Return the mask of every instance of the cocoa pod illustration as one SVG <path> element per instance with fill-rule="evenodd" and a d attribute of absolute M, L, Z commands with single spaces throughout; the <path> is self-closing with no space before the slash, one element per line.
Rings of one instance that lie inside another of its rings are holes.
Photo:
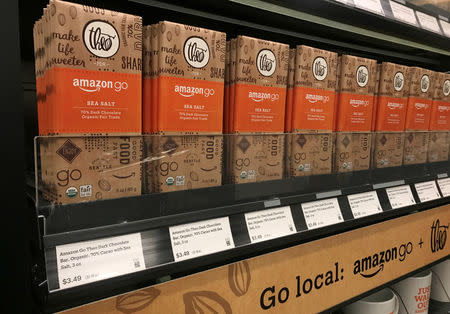
<path fill-rule="evenodd" d="M 229 265 L 228 270 L 228 281 L 230 288 L 236 296 L 240 297 L 244 295 L 248 292 L 251 281 L 251 275 L 250 268 L 247 261 L 242 261 Z"/>
<path fill-rule="evenodd" d="M 77 15 L 77 11 L 76 7 L 72 6 L 69 8 L 69 12 L 72 19 L 75 19 Z"/>
<path fill-rule="evenodd" d="M 115 306 L 117 310 L 125 314 L 132 313 L 139 311 L 147 307 L 159 296 L 161 292 L 155 288 L 151 287 L 146 289 L 138 291 L 137 292 L 116 297 L 116 302 Z"/>
<path fill-rule="evenodd" d="M 168 41 L 170 42 L 172 38 L 172 32 L 170 31 L 168 31 L 166 35 Z"/>
<path fill-rule="evenodd" d="M 61 26 L 64 26 L 66 22 L 66 20 L 65 15 L 61 13 L 61 14 L 58 15 L 58 21 Z"/>
<path fill-rule="evenodd" d="M 104 179 L 100 179 L 98 182 L 98 186 L 99 186 L 101 190 L 108 192 L 112 189 L 111 185 L 108 181 Z"/>
<path fill-rule="evenodd" d="M 56 7 L 54 3 L 53 2 L 50 6 L 50 10 L 51 16 L 54 16 L 56 12 Z"/>
<path fill-rule="evenodd" d="M 230 304 L 222 297 L 213 291 L 195 291 L 183 294 L 183 299 L 185 306 L 185 314 L 204 314 L 208 313 L 221 314 L 231 314 L 232 310 Z"/>

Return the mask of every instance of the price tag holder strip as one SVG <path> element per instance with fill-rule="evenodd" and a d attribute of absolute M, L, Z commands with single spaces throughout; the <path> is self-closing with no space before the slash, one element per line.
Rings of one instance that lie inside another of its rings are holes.
<path fill-rule="evenodd" d="M 426 194 L 432 185 L 429 181 L 417 184 L 403 185 L 320 200 L 250 212 L 145 231 L 128 235 L 61 245 L 46 250 L 47 274 L 50 291 L 56 291 L 155 267 L 167 264 L 191 259 L 247 245 L 274 239 L 350 221 L 439 198 L 426 198 Z M 450 196 L 450 178 L 434 180 L 437 193 L 442 193 L 445 197 Z M 421 201 L 416 188 L 425 188 L 425 200 Z M 164 241 L 152 241 L 155 237 L 163 238 Z M 151 258 L 156 254 L 158 258 Z"/>

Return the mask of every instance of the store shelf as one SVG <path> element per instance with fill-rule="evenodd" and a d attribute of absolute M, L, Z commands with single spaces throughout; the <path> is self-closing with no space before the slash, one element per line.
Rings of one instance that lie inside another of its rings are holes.
<path fill-rule="evenodd" d="M 146 16 L 150 22 L 158 20 L 158 16 L 165 16 L 169 19 L 175 15 L 179 21 L 226 31 L 229 36 L 233 36 L 237 34 L 246 34 L 257 37 L 284 42 L 292 45 L 303 44 L 312 45 L 342 53 L 348 53 L 366 57 L 376 58 L 380 61 L 388 61 L 397 62 L 409 65 L 419 65 L 441 71 L 450 70 L 450 38 L 396 20 L 389 16 L 383 16 L 330 0 L 300 1 L 285 0 L 281 1 L 245 0 L 234 0 L 219 2 L 212 7 L 208 1 L 179 1 L 131 0 L 130 10 L 147 10 Z M 383 1 L 383 7 L 390 9 L 389 4 Z"/>
<path fill-rule="evenodd" d="M 197 210 L 193 208 L 189 210 L 179 208 L 174 214 L 159 211 L 152 219 L 148 214 L 144 219 L 71 231 L 67 230 L 45 235 L 43 241 L 46 257 L 47 287 L 43 288 L 45 296 L 49 292 L 47 302 L 48 309 L 53 311 L 78 305 L 153 284 L 162 276 L 170 275 L 177 277 L 282 249 L 409 214 L 413 212 L 431 209 L 449 203 L 450 197 L 444 197 L 428 202 L 421 203 L 414 183 L 431 181 L 448 176 L 448 163 L 438 165 L 407 167 L 396 169 L 397 177 L 391 176 L 389 181 L 374 181 L 347 187 L 340 185 L 341 189 L 325 190 L 321 193 L 296 194 L 256 201 Z M 130 234 L 139 233 L 147 246 L 143 249 L 146 262 L 145 270 L 61 290 L 58 281 L 55 248 L 60 245 Z M 174 263 L 174 255 L 170 238 L 169 227 L 189 223 L 213 219 L 220 217 L 229 217 L 235 248 L 211 254 L 206 258 L 200 257 Z M 76 212 L 86 211 L 86 216 L 77 218 L 80 221 L 88 221 L 102 216 L 109 207 L 111 215 L 121 212 L 122 217 L 127 213 L 141 209 L 140 213 L 155 212 L 154 205 L 159 197 L 165 201 L 171 199 L 174 204 L 180 204 L 187 199 L 196 200 L 201 194 L 204 199 L 212 199 L 213 193 L 225 193 L 229 186 L 212 189 L 171 193 L 167 195 L 150 195 L 133 198 L 53 207 L 53 213 L 60 215 L 46 221 L 47 228 L 70 221 Z M 244 214 L 259 210 L 279 208 L 283 206 L 289 206 L 296 230 L 294 234 L 257 243 L 251 243 L 245 220 Z M 320 228 L 308 230 L 301 204 L 319 199 L 324 200 L 337 197 L 343 221 Z M 375 190 L 383 211 L 377 214 L 355 219 L 352 213 L 347 196 L 352 194 L 366 192 Z M 386 191 L 390 186 L 410 185 L 416 205 L 393 209 Z M 286 187 L 291 186 L 292 181 L 287 180 L 271 183 Z M 250 189 L 254 191 L 265 184 L 257 183 Z M 325 179 L 317 177 L 317 185 Z M 406 173 L 410 175 L 401 177 L 397 175 Z M 367 172 L 360 176 L 367 178 Z M 312 190 L 318 186 L 309 186 Z M 63 212 L 69 208 L 71 212 Z M 67 228 L 65 224 L 62 229 Z"/>
<path fill-rule="evenodd" d="M 440 220 L 445 227 L 449 217 L 448 206 L 438 207 L 438 202 L 430 202 L 413 207 L 387 211 L 381 214 L 352 221 L 346 217 L 346 222 L 317 230 L 301 231 L 291 236 L 263 242 L 238 246 L 239 241 L 233 233 L 238 248 L 182 262 L 156 267 L 152 270 L 162 276 L 164 267 L 173 274 L 182 274 L 185 269 L 190 273 L 196 269 L 209 269 L 205 264 L 212 263 L 216 266 L 227 265 L 157 286 L 144 289 L 155 289 L 166 292 L 162 296 L 173 303 L 173 311 L 180 306 L 180 298 L 174 298 L 172 294 L 178 295 L 189 290 L 202 289 L 220 292 L 233 306 L 235 296 L 229 294 L 227 281 L 220 280 L 232 266 L 227 263 L 243 260 L 238 251 L 247 249 L 251 254 L 246 261 L 237 263 L 247 263 L 247 273 L 238 276 L 255 276 L 249 286 L 239 286 L 242 290 L 236 297 L 245 296 L 249 301 L 243 303 L 236 300 L 240 309 L 258 306 L 260 301 L 255 299 L 255 293 L 261 294 L 268 282 L 273 281 L 277 290 L 283 284 L 294 289 L 293 282 L 287 282 L 287 278 L 293 278 L 295 284 L 295 275 L 314 276 L 315 271 L 327 269 L 328 265 L 343 267 L 340 273 L 344 275 L 339 278 L 345 283 L 333 288 L 335 292 L 331 294 L 321 290 L 302 298 L 301 305 L 303 309 L 307 308 L 312 311 L 336 309 L 357 299 L 407 277 L 443 260 L 450 255 L 445 243 L 440 251 L 430 250 L 430 227 Z M 130 290 L 153 285 L 149 272 L 143 271 L 112 279 L 50 293 L 49 298 L 52 310 L 68 307 L 121 293 L 127 291 L 116 288 L 135 277 L 145 282 L 142 286 L 132 285 Z M 411 247 L 391 261 L 387 257 L 382 263 L 387 270 L 368 269 L 361 271 L 366 273 L 367 277 L 360 276 L 353 271 L 355 257 L 376 254 L 382 250 L 389 250 L 409 241 Z M 84 313 L 94 313 L 97 306 L 105 310 L 109 303 L 117 304 L 114 298 L 87 305 L 79 310 Z M 269 250 L 282 242 L 286 249 L 265 255 L 259 255 L 262 249 Z M 361 227 L 370 220 L 370 224 L 394 216 L 404 216 L 397 219 L 390 220 L 366 227 Z M 322 297 L 326 294 L 330 296 L 330 301 L 316 303 L 313 298 Z M 166 306 L 152 304 L 152 311 L 158 313 Z M 292 261 L 292 269 L 280 268 L 288 260 Z M 404 214 L 418 209 L 425 210 L 419 213 Z M 274 277 L 269 273 L 277 271 L 279 275 Z M 139 291 L 128 293 L 124 297 L 131 296 Z M 116 287 L 114 291 L 108 291 L 108 287 Z M 441 199 L 442 203 L 448 203 L 448 199 Z M 272 260 L 274 264 L 267 264 L 267 260 Z M 318 261 L 314 255 L 323 257 Z M 298 267 L 302 265 L 310 265 L 306 268 Z M 348 252 L 349 246 L 355 249 Z M 310 264 L 313 259 L 317 265 Z M 292 240 L 292 245 L 285 246 Z M 289 306 L 297 307 L 295 303 Z M 346 285 L 354 287 L 349 289 Z"/>
<path fill-rule="evenodd" d="M 156 284 L 163 277 L 180 278 L 231 263 L 279 251 L 376 224 L 414 215 L 417 211 L 432 212 L 436 207 L 450 203 L 450 197 L 440 195 L 439 199 L 427 202 L 421 202 L 414 184 L 448 177 L 450 173 L 450 161 L 347 173 L 294 178 L 272 181 L 234 185 L 228 184 L 216 187 L 129 197 L 66 205 L 51 204 L 40 201 L 36 210 L 40 234 L 36 235 L 45 262 L 38 261 L 33 269 L 39 297 L 46 312 L 58 311 Z M 106 5 L 110 8 L 143 16 L 145 25 L 161 20 L 169 20 L 227 32 L 228 38 L 240 34 L 288 43 L 292 47 L 303 44 L 374 59 L 424 67 L 441 71 L 450 71 L 450 38 L 397 21 L 390 16 L 382 16 L 328 0 L 292 1 L 231 0 L 215 2 L 204 0 L 169 1 L 161 0 L 116 0 L 108 2 L 78 0 L 81 4 Z M 146 262 L 143 270 L 60 290 L 57 276 L 56 247 L 69 244 L 131 234 L 138 233 L 146 243 L 145 254 Z M 175 263 L 169 227 L 228 216 L 235 248 Z M 245 213 L 278 208 L 288 206 L 296 228 L 293 234 L 252 244 L 245 220 Z M 302 209 L 302 203 L 337 198 L 343 221 L 309 231 Z M 33 80 L 31 36 L 32 21 L 38 18 L 45 4 L 38 2 L 30 5 L 29 14 L 37 17 L 24 16 L 22 50 L 25 76 Z M 383 211 L 373 215 L 355 219 L 348 200 L 349 195 L 375 191 Z M 394 209 L 385 189 L 404 185 L 410 186 L 416 204 Z M 335 309 L 436 263 L 439 259 L 331 307 Z M 31 107 L 35 104 L 35 82 L 23 82 L 25 97 Z M 35 127 L 38 122 L 27 120 L 30 133 L 36 133 Z M 28 175 L 29 185 L 34 185 L 34 175 Z M 26 190 L 31 201 L 34 191 Z M 387 8 L 387 1 L 383 0 L 383 8 Z"/>

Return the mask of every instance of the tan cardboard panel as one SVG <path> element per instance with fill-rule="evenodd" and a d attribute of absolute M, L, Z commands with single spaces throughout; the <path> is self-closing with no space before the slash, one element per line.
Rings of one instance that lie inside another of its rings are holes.
<path fill-rule="evenodd" d="M 50 137 L 41 139 L 39 143 L 43 186 L 42 187 L 44 198 L 59 204 L 64 204 L 140 195 L 141 191 L 141 179 L 142 137 Z"/>

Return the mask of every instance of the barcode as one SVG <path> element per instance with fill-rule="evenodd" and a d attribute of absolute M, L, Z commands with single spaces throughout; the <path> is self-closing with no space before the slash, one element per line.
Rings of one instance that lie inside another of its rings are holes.
<path fill-rule="evenodd" d="M 136 268 L 140 268 L 140 261 L 136 259 L 134 261 L 134 267 Z"/>

